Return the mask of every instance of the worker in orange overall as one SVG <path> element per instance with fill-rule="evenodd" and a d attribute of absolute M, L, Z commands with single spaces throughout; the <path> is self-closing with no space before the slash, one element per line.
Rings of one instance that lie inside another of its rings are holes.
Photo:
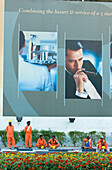
<path fill-rule="evenodd" d="M 43 139 L 43 135 L 40 135 L 40 137 L 37 141 L 36 145 L 37 147 L 42 149 L 48 146 L 47 145 L 47 144 L 44 138 Z"/>
<path fill-rule="evenodd" d="M 83 138 L 82 146 L 81 144 L 82 149 L 92 149 L 92 139 L 91 141 L 90 136 L 87 136 L 84 140 Z"/>
<path fill-rule="evenodd" d="M 27 126 L 25 126 L 24 131 L 26 132 L 25 137 L 25 147 L 28 148 L 28 142 L 29 144 L 29 148 L 31 148 L 31 144 L 32 136 L 32 128 L 30 124 L 30 121 L 28 121 L 27 124 Z"/>
<path fill-rule="evenodd" d="M 98 142 L 97 147 L 100 151 L 103 149 L 105 150 L 103 151 L 107 151 L 108 146 L 108 142 L 107 144 L 106 141 L 105 142 L 104 137 L 101 137 Z"/>
<path fill-rule="evenodd" d="M 52 136 L 52 137 L 48 142 L 49 147 L 53 149 L 56 149 L 59 145 L 58 141 L 55 137 L 55 135 Z"/>
<path fill-rule="evenodd" d="M 16 148 L 17 148 L 17 147 L 15 143 L 13 132 L 14 132 L 14 126 L 12 125 L 12 121 L 10 118 L 8 122 L 9 122 L 9 125 L 6 127 L 7 137 L 8 148 L 11 149 L 11 144 L 9 143 L 12 143 L 13 147 Z"/>

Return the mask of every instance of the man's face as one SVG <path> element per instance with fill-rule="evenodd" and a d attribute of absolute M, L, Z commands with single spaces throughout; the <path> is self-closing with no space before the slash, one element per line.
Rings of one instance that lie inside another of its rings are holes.
<path fill-rule="evenodd" d="M 30 122 L 28 122 L 28 126 L 30 126 Z"/>
<path fill-rule="evenodd" d="M 43 136 L 41 136 L 40 138 L 42 141 L 43 137 Z"/>
<path fill-rule="evenodd" d="M 101 138 L 101 142 L 103 142 L 103 138 Z"/>
<path fill-rule="evenodd" d="M 90 138 L 88 135 L 87 139 L 89 140 Z"/>
<path fill-rule="evenodd" d="M 73 51 L 69 49 L 67 49 L 66 64 L 66 68 L 71 74 L 75 74 L 76 71 L 82 68 L 83 62 L 83 53 L 82 49 L 76 50 L 78 51 Z"/>
<path fill-rule="evenodd" d="M 12 124 L 12 122 L 9 122 L 10 127 Z"/>
<path fill-rule="evenodd" d="M 54 140 L 55 138 L 53 135 L 52 139 Z"/>

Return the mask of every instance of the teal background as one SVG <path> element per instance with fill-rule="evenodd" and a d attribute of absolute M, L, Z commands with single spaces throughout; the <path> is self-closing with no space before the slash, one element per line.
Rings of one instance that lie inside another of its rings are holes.
<path fill-rule="evenodd" d="M 68 116 L 90 116 L 88 117 L 94 116 L 98 117 L 103 116 L 112 116 L 112 103 L 110 91 L 110 62 L 109 39 L 111 31 L 112 23 L 112 16 L 101 16 L 101 14 L 108 12 L 112 13 L 112 3 L 100 3 L 78 2 L 66 2 L 46 0 L 6 0 L 5 5 L 5 22 L 4 29 L 5 27 L 4 40 L 4 71 L 3 92 L 4 90 L 3 99 L 3 116 L 12 116 L 16 115 L 25 116 Z M 58 32 L 58 71 L 57 78 L 58 76 L 57 87 L 58 87 L 57 92 L 26 92 L 18 91 L 18 38 L 19 26 L 21 31 L 25 31 Z M 103 77 L 102 83 L 103 87 L 103 96 L 101 100 L 87 100 L 65 99 L 65 88 L 64 84 L 65 78 L 64 71 L 65 41 L 66 39 L 81 40 L 95 40 L 102 41 Z M 68 11 L 68 14 L 50 14 L 45 14 L 45 15 L 34 13 L 19 13 L 19 8 L 27 9 L 44 10 L 50 9 L 51 11 L 55 11 L 55 9 L 59 11 Z M 75 12 L 77 11 L 86 11 L 90 13 L 90 15 L 86 15 L 82 14 L 76 15 Z M 71 9 L 74 13 L 74 14 L 70 14 Z M 96 14 L 99 12 L 98 17 Z"/>

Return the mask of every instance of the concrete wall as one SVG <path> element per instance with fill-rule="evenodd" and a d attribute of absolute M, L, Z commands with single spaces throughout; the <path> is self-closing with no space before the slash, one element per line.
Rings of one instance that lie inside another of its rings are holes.
<path fill-rule="evenodd" d="M 62 117 L 58 118 L 54 117 L 55 118 L 47 117 L 46 118 L 44 117 L 39 118 L 35 117 L 23 117 L 23 118 L 22 122 L 18 124 L 18 123 L 15 117 L 1 117 L 0 120 L 0 130 L 4 130 L 6 128 L 9 119 L 12 119 L 13 123 L 14 126 L 16 131 L 20 131 L 23 130 L 26 125 L 26 123 L 29 119 L 31 121 L 31 125 L 33 129 L 42 130 L 42 129 L 47 130 L 51 129 L 52 130 L 54 131 L 65 132 L 67 136 L 67 143 L 64 144 L 67 146 L 73 146 L 72 142 L 69 136 L 68 137 L 68 133 L 69 131 L 73 131 L 77 130 L 80 131 L 89 132 L 94 130 L 98 132 L 102 131 L 106 132 L 106 140 L 110 147 L 111 145 L 112 147 L 112 138 L 111 134 L 112 130 L 112 126 L 111 121 L 112 123 L 112 118 L 95 118 L 91 117 L 87 118 L 82 117 L 82 118 L 77 117 L 74 122 L 75 123 L 70 123 L 69 121 L 69 117 L 63 118 Z M 17 145 L 22 147 L 24 146 L 23 142 L 19 142 Z M 4 147 L 1 141 L 0 142 L 0 147 Z"/>
<path fill-rule="evenodd" d="M 70 123 L 69 121 L 69 117 L 23 117 L 23 118 L 22 122 L 18 124 L 16 118 L 17 117 L 0 117 L 0 130 L 6 129 L 5 128 L 8 123 L 8 120 L 11 118 L 16 131 L 21 131 L 25 126 L 27 121 L 29 120 L 31 121 L 31 125 L 33 129 L 41 130 L 42 129 L 48 130 L 49 129 L 56 131 L 62 131 L 66 133 L 70 132 L 68 131 L 73 131 L 77 130 L 81 131 L 88 132 L 95 130 L 99 132 L 100 131 L 104 131 L 108 134 L 110 134 L 112 131 L 112 119 L 110 116 L 109 118 L 103 117 L 104 118 L 95 117 L 97 118 L 93 117 L 83 117 L 81 118 L 77 117 L 74 122 L 75 123 Z"/>

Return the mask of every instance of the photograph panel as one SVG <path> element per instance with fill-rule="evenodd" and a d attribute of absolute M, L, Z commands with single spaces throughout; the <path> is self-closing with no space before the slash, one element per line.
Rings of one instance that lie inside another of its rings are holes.
<path fill-rule="evenodd" d="M 66 50 L 65 55 L 66 53 L 65 60 L 65 98 L 71 99 L 101 99 L 102 95 L 102 45 L 101 41 L 77 40 L 66 40 Z"/>
<path fill-rule="evenodd" d="M 20 31 L 19 44 L 19 91 L 56 91 L 57 87 L 57 33 L 55 32 L 40 32 L 24 31 Z"/>

